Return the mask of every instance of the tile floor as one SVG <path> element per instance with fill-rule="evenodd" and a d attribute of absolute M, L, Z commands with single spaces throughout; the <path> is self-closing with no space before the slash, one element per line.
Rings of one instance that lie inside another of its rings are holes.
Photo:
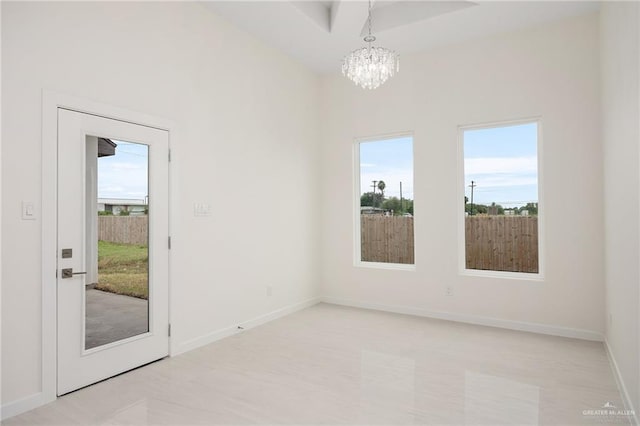
<path fill-rule="evenodd" d="M 180 356 L 163 360 L 62 397 L 55 402 L 6 421 L 4 425 L 98 425 L 343 424 L 544 425 L 577 425 L 628 424 L 627 418 L 589 415 L 587 410 L 598 410 L 608 402 L 621 408 L 622 404 L 603 346 L 599 343 L 323 304 L 315 306 Z"/>

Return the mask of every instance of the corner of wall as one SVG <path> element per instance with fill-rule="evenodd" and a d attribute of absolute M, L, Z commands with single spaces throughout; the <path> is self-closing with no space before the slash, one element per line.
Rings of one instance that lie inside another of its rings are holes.
<path fill-rule="evenodd" d="M 640 425 L 639 417 L 639 413 L 636 409 L 637 405 L 634 404 L 627 389 L 625 384 L 617 362 L 609 344 L 605 336 L 604 344 L 607 357 L 617 386 L 626 409 L 632 411 L 632 421 L 634 425 Z"/>
<path fill-rule="evenodd" d="M 600 12 L 601 115 L 602 126 L 601 135 L 604 166 L 605 242 L 604 246 L 606 318 L 605 345 L 611 367 L 627 409 L 634 410 L 634 423 L 639 425 L 640 389 L 640 268 L 638 261 L 640 254 L 640 177 L 637 172 L 640 167 L 640 49 L 640 8 L 637 2 L 603 2 Z"/>

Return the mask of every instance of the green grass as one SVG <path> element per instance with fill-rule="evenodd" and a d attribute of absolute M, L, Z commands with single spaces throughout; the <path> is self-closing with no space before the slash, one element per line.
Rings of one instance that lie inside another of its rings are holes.
<path fill-rule="evenodd" d="M 98 282 L 95 288 L 100 290 L 144 299 L 148 299 L 148 247 L 139 245 L 121 244 L 102 241 L 98 241 Z"/>

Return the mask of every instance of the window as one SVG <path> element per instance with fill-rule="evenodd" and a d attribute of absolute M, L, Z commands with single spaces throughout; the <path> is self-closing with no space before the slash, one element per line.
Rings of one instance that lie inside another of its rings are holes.
<path fill-rule="evenodd" d="M 540 274 L 539 249 L 539 218 L 538 121 L 461 129 L 464 165 L 464 226 L 464 269 L 535 274 Z"/>
<path fill-rule="evenodd" d="M 363 266 L 369 265 L 378 266 L 392 265 L 396 268 L 414 264 L 414 226 L 413 183 L 413 140 L 411 136 L 404 135 L 395 137 L 358 141 L 355 146 L 356 174 L 356 262 Z"/>

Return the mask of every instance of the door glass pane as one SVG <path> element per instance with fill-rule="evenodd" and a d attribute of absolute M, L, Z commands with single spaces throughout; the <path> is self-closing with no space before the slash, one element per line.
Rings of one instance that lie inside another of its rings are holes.
<path fill-rule="evenodd" d="M 87 137 L 86 166 L 86 201 L 87 222 L 86 237 L 86 265 L 87 269 L 85 299 L 85 349 L 90 349 L 141 334 L 149 331 L 149 253 L 148 246 L 149 212 L 148 145 L 95 137 Z"/>

